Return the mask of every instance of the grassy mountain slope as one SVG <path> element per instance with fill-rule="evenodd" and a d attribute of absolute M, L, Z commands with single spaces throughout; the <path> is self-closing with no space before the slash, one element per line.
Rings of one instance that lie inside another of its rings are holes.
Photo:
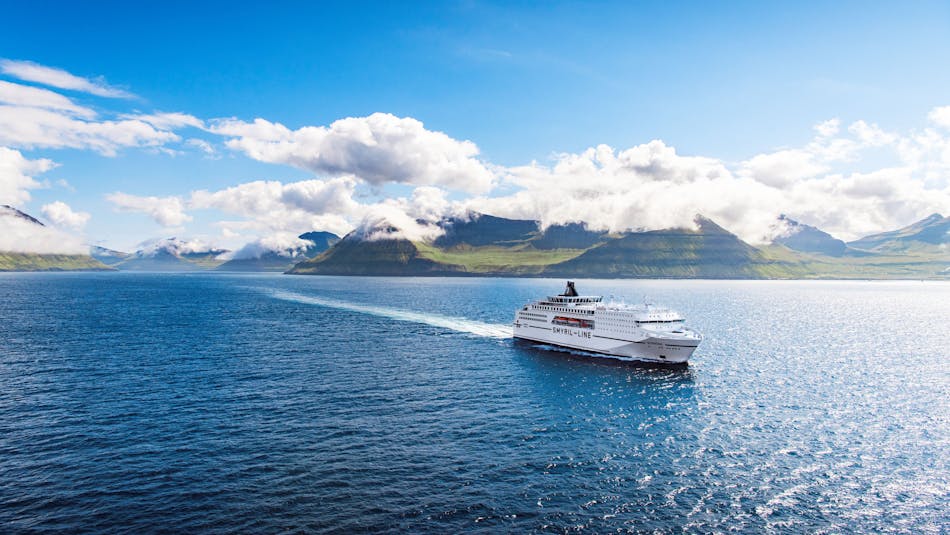
<path fill-rule="evenodd" d="M 773 245 L 760 248 L 761 253 L 771 260 L 783 262 L 792 277 L 806 279 L 928 279 L 950 278 L 950 260 L 944 255 L 922 254 L 849 254 L 839 257 L 804 253 L 792 250 L 780 245 Z"/>
<path fill-rule="evenodd" d="M 507 275 L 536 275 L 541 273 L 546 266 L 568 260 L 583 253 L 585 249 L 557 249 L 539 250 L 529 245 L 521 244 L 511 247 L 492 245 L 477 247 L 456 246 L 450 249 L 441 249 L 433 245 L 417 242 L 415 245 L 421 257 L 443 264 L 458 266 L 461 272 L 472 274 Z"/>
<path fill-rule="evenodd" d="M 526 220 L 513 220 L 482 214 L 473 214 L 469 219 L 452 219 L 444 221 L 439 225 L 444 229 L 444 234 L 438 237 L 434 242 L 435 247 L 448 248 L 461 245 L 476 247 L 492 245 L 501 246 L 507 246 L 516 245 L 532 238 L 538 230 L 537 222 Z"/>
<path fill-rule="evenodd" d="M 29 253 L 7 252 L 0 252 L 0 271 L 111 271 L 111 268 L 88 255 L 50 255 Z"/>
<path fill-rule="evenodd" d="M 360 275 L 440 275 L 465 273 L 464 267 L 431 259 L 422 254 L 416 243 L 403 239 L 362 240 L 351 234 L 323 253 L 312 259 L 297 264 L 287 273 L 296 274 Z"/>
<path fill-rule="evenodd" d="M 755 278 L 782 277 L 789 274 L 784 262 L 766 258 L 756 249 L 708 219 L 700 218 L 698 222 L 699 229 L 671 229 L 623 234 L 589 250 L 573 259 L 547 267 L 542 273 L 552 276 L 623 277 L 720 278 Z"/>
<path fill-rule="evenodd" d="M 353 233 L 322 254 L 293 268 L 290 272 L 342 275 L 488 275 L 507 276 L 709 278 L 950 278 L 950 257 L 930 252 L 887 254 L 845 249 L 842 253 L 840 241 L 810 226 L 806 242 L 791 242 L 793 246 L 817 251 L 803 251 L 778 243 L 763 247 L 752 247 L 707 218 L 697 218 L 697 229 L 673 229 L 613 234 L 589 231 L 582 225 L 573 224 L 550 227 L 544 232 L 532 230 L 522 221 L 514 221 L 511 231 L 503 230 L 505 219 L 483 216 L 458 227 L 452 237 L 432 242 L 414 242 L 403 239 L 363 240 Z M 389 229 L 396 237 L 398 229 Z"/>
<path fill-rule="evenodd" d="M 909 251 L 938 253 L 948 251 L 947 246 L 950 246 L 950 218 L 936 213 L 906 227 L 893 231 L 876 234 L 848 243 L 849 247 L 870 251 L 885 253 L 892 253 Z M 950 256 L 950 252 L 946 253 Z"/>
<path fill-rule="evenodd" d="M 112 269 L 88 254 L 46 254 L 6 251 L 0 251 L 0 271 L 106 271 Z M 0 232 L 10 232 L 12 228 L 29 228 L 32 235 L 33 229 L 37 232 L 49 232 L 49 228 L 36 218 L 9 205 L 0 205 Z M 31 244 L 25 243 L 22 247 L 26 248 Z"/>
<path fill-rule="evenodd" d="M 607 231 L 594 231 L 588 230 L 585 224 L 576 222 L 562 225 L 551 225 L 529 241 L 535 249 L 587 249 L 605 240 L 607 236 Z"/>

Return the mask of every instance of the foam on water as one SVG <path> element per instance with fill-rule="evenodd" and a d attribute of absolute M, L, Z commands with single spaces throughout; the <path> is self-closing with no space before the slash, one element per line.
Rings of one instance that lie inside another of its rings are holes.
<path fill-rule="evenodd" d="M 464 333 L 493 338 L 511 338 L 513 334 L 512 327 L 502 324 L 492 324 L 456 317 L 451 317 L 399 309 L 362 304 L 300 294 L 283 290 L 258 289 L 277 299 L 362 313 L 402 321 L 425 324 Z"/>

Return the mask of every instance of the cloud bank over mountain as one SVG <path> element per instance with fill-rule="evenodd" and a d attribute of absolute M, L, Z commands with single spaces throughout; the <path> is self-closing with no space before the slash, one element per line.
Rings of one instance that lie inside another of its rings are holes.
<path fill-rule="evenodd" d="M 914 220 L 924 213 L 947 211 L 950 206 L 950 138 L 937 108 L 926 128 L 901 135 L 858 120 L 844 128 L 836 118 L 816 124 L 813 139 L 802 147 L 784 147 L 734 163 L 707 156 L 682 155 L 661 139 L 624 149 L 600 145 L 579 152 L 555 154 L 551 162 L 509 167 L 493 166 L 472 159 L 478 151 L 470 142 L 460 142 L 428 130 L 418 121 L 382 114 L 338 121 L 329 127 L 306 127 L 296 131 L 260 119 L 253 122 L 219 122 L 210 130 L 233 137 L 225 144 L 256 159 L 304 168 L 331 176 L 295 182 L 255 181 L 215 191 L 197 190 L 174 200 L 174 207 L 186 210 L 215 209 L 246 218 L 221 225 L 237 228 L 296 232 L 316 227 L 340 233 L 356 227 L 368 236 L 378 236 L 378 229 L 390 225 L 412 239 L 430 239 L 441 231 L 428 223 L 472 210 L 512 218 L 540 220 L 544 226 L 585 220 L 590 228 L 614 231 L 692 226 L 697 212 L 712 218 L 751 243 L 770 243 L 776 217 L 783 212 L 847 239 Z M 403 196 L 362 203 L 356 200 L 361 186 L 377 187 L 388 184 L 417 186 Z M 891 160 L 888 165 L 867 171 L 855 171 L 869 152 L 877 159 L 885 152 Z M 376 130 L 405 124 L 412 134 L 376 135 Z M 154 215 L 156 207 L 138 208 Z M 130 206 L 112 197 L 117 206 Z M 153 198 L 152 204 L 172 201 Z"/>
<path fill-rule="evenodd" d="M 143 213 L 161 227 L 185 230 L 210 216 L 222 239 L 241 240 L 271 250 L 286 250 L 284 239 L 309 230 L 326 230 L 341 235 L 353 230 L 369 239 L 397 236 L 415 240 L 433 239 L 442 232 L 434 222 L 476 211 L 512 218 L 541 220 L 543 226 L 584 220 L 591 229 L 618 231 L 692 226 L 697 212 L 712 218 L 750 243 L 770 242 L 779 213 L 846 239 L 901 226 L 932 212 L 950 212 L 950 106 L 933 107 L 915 130 L 895 131 L 862 119 L 845 124 L 834 118 L 817 123 L 810 140 L 799 146 L 783 146 L 732 162 L 710 155 L 681 154 L 669 140 L 653 139 L 627 148 L 598 144 L 576 153 L 554 153 L 549 160 L 502 167 L 483 158 L 477 144 L 430 128 L 416 118 L 377 113 L 293 129 L 268 119 L 201 118 L 186 112 L 121 110 L 109 104 L 134 96 L 99 79 L 76 76 L 64 70 L 23 61 L 1 60 L 0 74 L 53 89 L 0 79 L 0 203 L 19 206 L 31 200 L 30 191 L 47 186 L 35 177 L 57 166 L 52 160 L 20 152 L 71 148 L 115 158 L 122 150 L 143 149 L 173 156 L 187 152 L 241 158 L 303 170 L 311 176 L 298 180 L 257 179 L 211 189 L 197 184 L 187 191 L 158 194 L 143 183 L 134 191 L 113 191 L 103 196 L 117 211 Z M 43 206 L 43 215 L 57 227 L 80 231 L 91 215 L 55 200 Z M 79 91 L 80 96 L 67 96 L 57 90 Z"/>
<path fill-rule="evenodd" d="M 313 242 L 299 237 L 291 233 L 283 232 L 278 232 L 271 235 L 252 241 L 235 251 L 223 254 L 220 258 L 228 260 L 239 260 L 258 259 L 269 253 L 290 259 L 301 258 L 307 249 L 313 246 Z"/>
<path fill-rule="evenodd" d="M 53 227 L 47 226 L 9 206 L 0 204 L 0 251 L 20 253 L 55 254 L 88 254 L 89 249 L 80 238 L 72 234 Z"/>

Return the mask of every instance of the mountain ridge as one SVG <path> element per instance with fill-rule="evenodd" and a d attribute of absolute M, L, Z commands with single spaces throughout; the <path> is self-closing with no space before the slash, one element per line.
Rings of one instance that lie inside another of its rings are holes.
<path fill-rule="evenodd" d="M 582 223 L 551 225 L 542 230 L 540 223 L 523 220 L 508 220 L 495 216 L 475 215 L 462 223 L 441 221 L 449 236 L 427 241 L 386 238 L 400 235 L 400 230 L 387 223 L 385 232 L 354 231 L 319 256 L 296 265 L 287 273 L 300 274 L 433 276 L 587 276 L 611 278 L 914 278 L 944 278 L 949 276 L 950 259 L 945 260 L 938 255 L 907 256 L 879 254 L 851 249 L 842 241 L 819 229 L 787 219 L 784 223 L 795 227 L 798 234 L 805 233 L 797 240 L 779 240 L 768 246 L 752 246 L 708 218 L 697 214 L 694 227 L 612 233 L 590 230 Z M 376 238 L 367 242 L 359 237 L 371 235 Z M 512 228 L 502 228 L 510 221 Z"/>
<path fill-rule="evenodd" d="M 950 217 L 945 217 L 938 213 L 934 213 L 916 222 L 896 230 L 869 235 L 848 243 L 849 247 L 862 250 L 882 252 L 890 251 L 894 252 L 904 251 L 916 248 L 927 248 L 933 246 L 950 246 Z"/>
<path fill-rule="evenodd" d="M 773 244 L 783 245 L 793 250 L 810 253 L 818 253 L 838 257 L 844 255 L 848 250 L 847 244 L 842 240 L 835 238 L 829 234 L 813 226 L 801 223 L 783 214 L 778 217 L 778 224 L 784 227 L 783 232 L 772 241 Z"/>

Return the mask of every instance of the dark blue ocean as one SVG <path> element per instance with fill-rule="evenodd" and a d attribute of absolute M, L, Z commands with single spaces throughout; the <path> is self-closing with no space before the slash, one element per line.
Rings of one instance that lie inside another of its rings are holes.
<path fill-rule="evenodd" d="M 621 364 L 520 344 L 505 337 L 515 309 L 531 299 L 562 290 L 562 280 L 358 278 L 228 274 L 0 274 L 0 532 L 152 532 L 536 532 L 948 533 L 950 524 L 950 284 L 934 282 L 579 281 L 577 289 L 676 307 L 706 337 L 687 368 L 673 369 Z"/>

